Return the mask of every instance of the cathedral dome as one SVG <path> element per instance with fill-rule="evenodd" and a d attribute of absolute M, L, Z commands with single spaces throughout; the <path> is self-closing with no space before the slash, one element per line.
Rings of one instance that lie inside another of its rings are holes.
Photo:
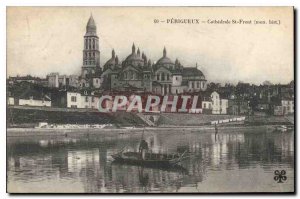
<path fill-rule="evenodd" d="M 105 63 L 103 67 L 105 70 L 111 67 L 112 66 L 118 65 L 118 58 L 115 54 L 114 48 L 112 51 L 112 57 Z"/>
<path fill-rule="evenodd" d="M 195 67 L 183 67 L 183 76 L 189 78 L 193 78 L 198 79 L 205 80 L 205 77 L 202 71 Z"/>
<path fill-rule="evenodd" d="M 163 53 L 163 57 L 161 58 L 157 61 L 157 65 L 165 65 L 168 64 L 166 65 L 173 64 L 171 65 L 175 64 L 165 55 L 167 55 L 166 48 L 164 48 Z"/>
<path fill-rule="evenodd" d="M 133 61 L 143 61 L 143 59 L 136 54 L 130 54 L 125 60 L 126 62 Z"/>
<path fill-rule="evenodd" d="M 133 44 L 132 48 L 132 52 L 125 60 L 125 62 L 139 61 L 143 61 L 143 60 L 140 56 L 140 50 L 138 49 L 136 54 L 135 49 L 135 45 Z"/>

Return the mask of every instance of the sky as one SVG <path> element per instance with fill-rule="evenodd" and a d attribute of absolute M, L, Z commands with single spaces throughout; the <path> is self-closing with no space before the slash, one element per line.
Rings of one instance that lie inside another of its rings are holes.
<path fill-rule="evenodd" d="M 30 74 L 36 76 L 43 77 L 52 72 L 69 75 L 74 74 L 80 74 L 82 63 L 83 39 L 87 22 L 91 14 L 96 22 L 100 45 L 100 57 L 101 67 L 110 58 L 112 49 L 114 49 L 120 60 L 124 60 L 131 52 L 132 42 L 154 62 L 162 57 L 164 45 L 167 50 L 167 56 L 174 61 L 177 57 L 184 67 L 195 67 L 197 62 L 198 67 L 204 74 L 208 82 L 235 83 L 239 81 L 260 84 L 266 80 L 275 83 L 289 83 L 294 78 L 294 68 L 293 9 L 289 7 L 210 7 L 7 7 L 7 76 L 24 75 Z M 252 24 L 211 24 L 207 20 L 241 20 L 252 20 Z M 182 24 L 166 23 L 168 19 L 198 19 L 200 24 Z M 269 20 L 280 20 L 280 25 L 268 24 L 253 24 L 255 20 L 269 22 Z M 154 23 L 155 19 L 166 22 Z"/>

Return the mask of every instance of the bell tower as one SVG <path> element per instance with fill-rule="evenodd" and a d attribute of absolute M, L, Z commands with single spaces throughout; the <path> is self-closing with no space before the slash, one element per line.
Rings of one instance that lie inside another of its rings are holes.
<path fill-rule="evenodd" d="M 92 15 L 91 15 L 88 21 L 86 28 L 86 32 L 84 36 L 84 42 L 83 57 L 83 61 L 82 72 L 81 74 L 82 78 L 89 78 L 89 76 L 93 75 L 99 71 L 100 71 L 100 55 L 99 42 L 99 38 L 97 35 L 97 28 L 94 20 Z"/>

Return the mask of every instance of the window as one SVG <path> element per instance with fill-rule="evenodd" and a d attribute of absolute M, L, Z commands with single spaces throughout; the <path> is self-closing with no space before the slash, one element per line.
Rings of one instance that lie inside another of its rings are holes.
<path fill-rule="evenodd" d="M 162 73 L 162 81 L 165 81 L 165 75 L 166 74 Z"/>
<path fill-rule="evenodd" d="M 203 106 L 204 110 L 206 107 L 206 103 L 204 103 L 204 108 Z"/>
<path fill-rule="evenodd" d="M 200 86 L 198 81 L 197 84 L 197 88 L 201 87 Z"/>
<path fill-rule="evenodd" d="M 178 80 L 178 77 L 175 77 L 176 80 Z"/>
<path fill-rule="evenodd" d="M 157 74 L 157 80 L 161 79 L 159 78 L 159 74 Z"/>
<path fill-rule="evenodd" d="M 95 100 L 93 96 L 92 98 L 92 102 L 96 101 Z"/>
<path fill-rule="evenodd" d="M 71 96 L 71 100 L 72 102 L 76 102 L 77 98 L 76 100 L 76 96 Z"/>
<path fill-rule="evenodd" d="M 167 81 L 169 81 L 169 74 L 167 74 Z"/>
<path fill-rule="evenodd" d="M 71 105 L 71 108 L 77 108 L 77 105 Z"/>
<path fill-rule="evenodd" d="M 194 82 L 192 82 L 191 84 L 192 90 L 194 87 Z"/>
<path fill-rule="evenodd" d="M 86 96 L 85 101 L 88 102 L 88 96 Z"/>

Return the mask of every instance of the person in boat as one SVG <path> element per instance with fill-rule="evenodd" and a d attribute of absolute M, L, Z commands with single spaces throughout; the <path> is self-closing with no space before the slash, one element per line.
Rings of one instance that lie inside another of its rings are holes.
<path fill-rule="evenodd" d="M 216 122 L 215 125 L 215 134 L 218 134 L 218 130 Z"/>
<path fill-rule="evenodd" d="M 148 144 L 145 140 L 141 140 L 139 148 L 139 153 L 140 153 L 143 160 L 145 160 L 146 154 L 148 150 Z"/>

